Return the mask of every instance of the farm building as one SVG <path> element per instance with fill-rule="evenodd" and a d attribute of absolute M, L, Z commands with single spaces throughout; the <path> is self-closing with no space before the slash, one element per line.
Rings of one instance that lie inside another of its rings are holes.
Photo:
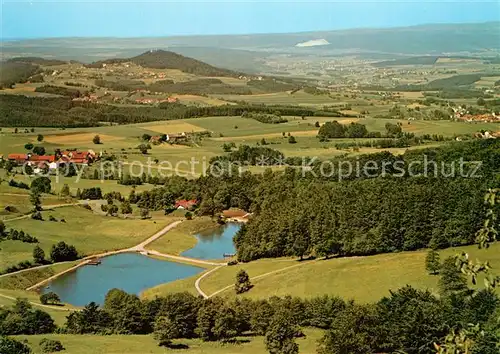
<path fill-rule="evenodd" d="M 178 209 L 192 210 L 198 203 L 198 201 L 196 200 L 179 200 L 175 202 L 175 208 Z"/>
<path fill-rule="evenodd" d="M 166 137 L 166 141 L 170 143 L 174 143 L 182 141 L 187 141 L 187 136 L 185 132 L 184 132 L 180 134 L 167 134 Z"/>

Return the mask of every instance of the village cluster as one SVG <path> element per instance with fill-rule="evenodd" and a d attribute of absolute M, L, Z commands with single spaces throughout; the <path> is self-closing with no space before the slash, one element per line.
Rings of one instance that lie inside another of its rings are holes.
<path fill-rule="evenodd" d="M 38 155 L 30 153 L 13 153 L 6 156 L 8 157 L 0 156 L 0 160 L 6 160 L 17 166 L 29 166 L 33 169 L 33 173 L 37 174 L 47 170 L 49 171 L 55 171 L 62 166 L 71 164 L 78 165 L 88 165 L 100 159 L 101 155 L 96 153 L 92 150 L 85 151 L 69 150 L 64 151 L 58 150 L 54 154 L 48 155 Z"/>

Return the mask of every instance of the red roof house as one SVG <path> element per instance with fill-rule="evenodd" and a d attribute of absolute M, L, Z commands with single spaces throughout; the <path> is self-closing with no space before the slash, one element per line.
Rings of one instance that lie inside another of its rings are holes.
<path fill-rule="evenodd" d="M 198 201 L 193 199 L 194 200 L 180 200 L 176 201 L 175 206 L 176 209 L 184 209 L 188 210 L 191 209 L 198 204 Z"/>
<path fill-rule="evenodd" d="M 7 158 L 10 161 L 20 164 L 24 163 L 28 158 L 28 155 L 26 154 L 9 154 Z"/>
<path fill-rule="evenodd" d="M 29 157 L 29 161 L 34 162 L 54 162 L 55 160 L 55 156 L 53 155 L 33 155 Z"/>

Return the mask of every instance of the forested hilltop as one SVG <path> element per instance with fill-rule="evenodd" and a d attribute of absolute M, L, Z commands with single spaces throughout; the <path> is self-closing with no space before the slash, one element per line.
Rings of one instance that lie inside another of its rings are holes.
<path fill-rule="evenodd" d="M 245 225 L 235 239 L 238 259 L 243 262 L 266 257 L 297 256 L 349 256 L 413 250 L 429 247 L 442 248 L 474 243 L 476 230 L 481 226 L 485 213 L 484 192 L 499 185 L 498 172 L 500 164 L 500 140 L 483 140 L 406 153 L 400 157 L 385 153 L 366 155 L 348 160 L 332 160 L 333 165 L 358 162 L 362 165 L 369 161 L 382 166 L 382 162 L 404 166 L 401 177 L 393 176 L 397 171 L 386 168 L 386 176 L 382 176 L 382 169 L 372 171 L 373 178 L 352 174 L 339 180 L 339 173 L 344 176 L 345 170 L 322 178 L 319 174 L 319 162 L 312 166 L 312 170 L 304 174 L 301 169 L 289 167 L 284 173 L 267 170 L 263 175 L 228 173 L 220 179 L 210 176 L 191 181 L 176 178 L 151 182 L 165 184 L 161 188 L 134 195 L 132 201 L 140 207 L 154 210 L 169 209 L 169 201 L 178 198 L 196 198 L 202 201 L 198 213 L 213 216 L 230 207 L 237 207 L 254 213 L 249 223 Z M 460 169 L 460 157 L 464 157 L 465 161 L 482 161 L 480 168 L 475 172 L 476 163 L 466 163 L 462 173 Z M 425 173 L 427 169 L 427 176 L 414 177 L 416 173 Z M 424 156 L 428 161 L 428 168 L 423 166 Z M 456 177 L 449 176 L 454 168 Z M 419 168 L 408 167 L 418 164 Z"/>
<path fill-rule="evenodd" d="M 230 70 L 218 68 L 195 59 L 184 56 L 170 51 L 160 50 L 151 50 L 131 58 L 117 58 L 99 61 L 86 65 L 88 67 L 99 68 L 106 64 L 113 64 L 125 62 L 132 62 L 145 68 L 168 69 L 176 69 L 191 74 L 209 76 L 238 76 L 240 74 Z"/>

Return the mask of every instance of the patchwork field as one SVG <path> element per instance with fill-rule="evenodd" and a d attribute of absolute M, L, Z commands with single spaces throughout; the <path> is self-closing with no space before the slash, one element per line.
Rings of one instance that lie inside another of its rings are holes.
<path fill-rule="evenodd" d="M 44 139 L 48 143 L 60 145 L 85 145 L 91 143 L 96 134 L 90 133 L 61 133 L 63 134 L 49 135 L 45 136 Z M 98 134 L 103 142 L 107 142 L 119 140 L 123 139 L 123 137 L 115 136 L 114 135 Z"/>
<path fill-rule="evenodd" d="M 229 102 L 219 99 L 211 97 L 202 96 L 194 95 L 175 95 L 171 96 L 178 99 L 180 103 L 188 105 L 192 105 L 213 106 L 219 106 L 229 104 L 235 104 L 230 102 Z"/>
<path fill-rule="evenodd" d="M 163 134 L 178 134 L 184 132 L 188 133 L 189 132 L 196 132 L 203 131 L 204 129 L 194 124 L 192 124 L 187 121 L 168 121 L 164 122 L 156 123 L 152 124 L 142 125 L 141 128 Z"/>
<path fill-rule="evenodd" d="M 264 138 L 271 148 L 279 150 L 287 156 L 316 156 L 320 158 L 328 158 L 346 154 L 359 154 L 382 151 L 378 149 L 368 148 L 338 150 L 336 146 L 340 143 L 350 143 L 363 140 L 343 139 L 332 139 L 328 142 L 320 142 L 316 137 L 318 130 L 316 122 L 321 125 L 326 122 L 336 120 L 343 124 L 357 122 L 365 125 L 369 131 L 385 132 L 385 124 L 390 123 L 401 123 L 403 131 L 418 134 L 442 135 L 449 138 L 459 135 L 471 136 L 479 130 L 500 131 L 500 124 L 492 123 L 469 123 L 440 120 L 418 120 L 412 121 L 391 119 L 371 118 L 299 117 L 286 117 L 289 122 L 278 124 L 265 124 L 252 119 L 235 116 L 223 116 L 221 117 L 209 117 L 103 127 L 70 129 L 63 131 L 56 129 L 45 129 L 30 133 L 1 132 L 0 147 L 0 154 L 18 153 L 26 151 L 23 145 L 28 142 L 35 142 L 37 133 L 42 133 L 45 137 L 44 142 L 34 144 L 44 146 L 49 154 L 57 148 L 67 149 L 74 148 L 82 150 L 92 149 L 96 151 L 115 155 L 127 168 L 132 165 L 143 164 L 144 170 L 154 174 L 171 175 L 176 169 L 189 178 L 205 171 L 211 158 L 223 154 L 222 144 L 230 142 L 254 146 L 261 143 Z M 144 142 L 140 138 L 144 134 L 154 135 L 198 131 L 210 131 L 212 135 L 184 145 L 173 145 L 167 144 L 153 145 L 146 155 L 139 152 L 136 147 Z M 73 179 L 60 178 L 58 184 L 53 177 L 54 190 L 58 192 L 66 182 L 74 193 L 79 188 L 94 187 L 96 180 L 80 180 L 77 186 Z M 119 185 L 114 181 L 104 181 L 98 185 L 105 191 L 117 191 L 127 195 L 132 187 Z M 92 139 L 96 134 L 100 136 L 103 144 L 97 145 L 93 144 Z M 288 135 L 292 135 L 297 139 L 297 144 L 288 144 Z M 385 149 L 397 154 L 402 153 L 407 149 Z M 414 149 L 435 145 L 430 143 L 409 148 Z M 138 190 L 145 190 L 153 186 L 137 186 Z M 15 179 L 27 179 L 24 175 Z M 156 160 L 163 163 L 157 165 Z"/>
<path fill-rule="evenodd" d="M 267 104 L 271 105 L 276 104 L 286 105 L 317 106 L 338 104 L 342 102 L 327 95 L 314 95 L 306 93 L 302 91 L 299 91 L 293 94 L 289 92 L 284 92 L 260 94 L 248 95 L 213 95 L 221 100 L 238 101 L 242 101 L 250 103 Z"/>

